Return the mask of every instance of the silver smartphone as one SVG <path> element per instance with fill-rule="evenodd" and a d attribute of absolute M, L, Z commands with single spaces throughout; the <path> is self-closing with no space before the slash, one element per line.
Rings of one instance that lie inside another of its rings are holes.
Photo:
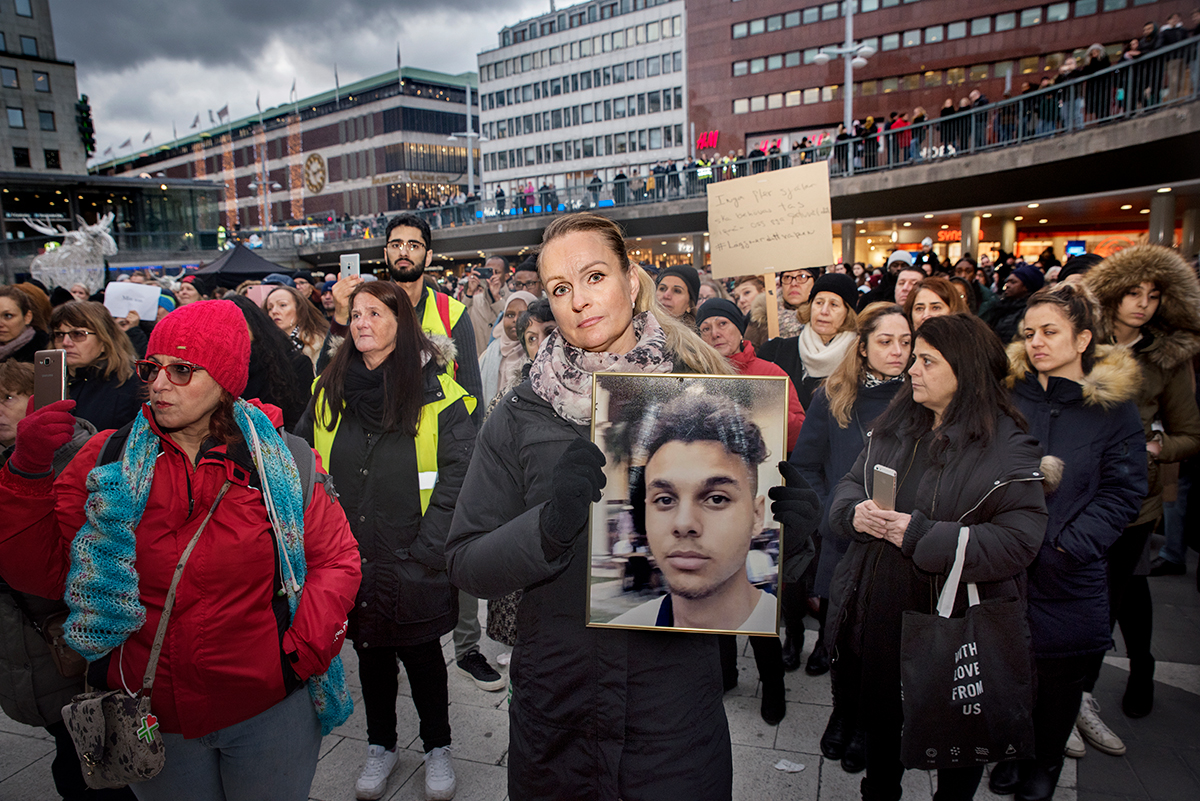
<path fill-rule="evenodd" d="M 66 398 L 66 375 L 65 350 L 43 350 L 35 352 L 34 367 L 34 409 L 39 409 L 49 404 Z"/>
<path fill-rule="evenodd" d="M 345 254 L 340 256 L 340 271 L 339 278 L 345 278 L 351 276 L 360 277 L 360 254 Z"/>
<path fill-rule="evenodd" d="M 896 482 L 897 474 L 895 470 L 882 465 L 875 465 L 872 492 L 872 499 L 880 510 L 894 511 L 895 507 Z"/>

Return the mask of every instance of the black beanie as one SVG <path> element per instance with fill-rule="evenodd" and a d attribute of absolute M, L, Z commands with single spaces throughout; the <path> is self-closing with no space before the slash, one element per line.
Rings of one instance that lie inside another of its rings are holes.
<path fill-rule="evenodd" d="M 701 305 L 695 315 L 697 329 L 707 319 L 718 316 L 725 317 L 732 321 L 744 336 L 748 323 L 747 319 L 741 312 L 737 305 L 730 301 L 722 298 L 710 298 Z"/>
<path fill-rule="evenodd" d="M 858 298 L 858 291 L 854 280 L 848 274 L 828 273 L 820 277 L 815 281 L 809 297 L 809 303 L 821 292 L 828 292 L 839 295 L 848 309 L 855 309 Z"/>
<path fill-rule="evenodd" d="M 679 278 L 684 282 L 688 289 L 691 302 L 694 305 L 698 300 L 698 296 L 700 284 L 700 279 L 697 272 L 693 267 L 686 265 L 682 265 L 668 268 L 660 272 L 656 280 L 656 286 L 667 276 L 675 276 Z"/>

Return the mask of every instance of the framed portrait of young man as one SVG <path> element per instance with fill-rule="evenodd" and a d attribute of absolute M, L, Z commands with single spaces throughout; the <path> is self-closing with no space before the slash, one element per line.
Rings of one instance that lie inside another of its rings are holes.
<path fill-rule="evenodd" d="M 590 570 L 587 595 L 588 626 L 777 636 L 779 623 L 778 584 L 782 532 L 770 514 L 766 492 L 778 482 L 777 463 L 786 457 L 787 379 L 781 376 L 725 376 L 598 373 L 594 375 L 592 441 L 605 453 L 607 484 L 600 502 L 593 504 L 589 530 Z"/>

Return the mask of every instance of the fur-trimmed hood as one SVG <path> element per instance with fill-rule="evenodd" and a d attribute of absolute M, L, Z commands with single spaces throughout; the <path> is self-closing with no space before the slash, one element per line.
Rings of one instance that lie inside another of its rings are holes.
<path fill-rule="evenodd" d="M 1143 352 L 1146 359 L 1164 370 L 1171 370 L 1200 351 L 1200 283 L 1195 272 L 1184 259 L 1171 249 L 1156 245 L 1138 245 L 1115 253 L 1093 268 L 1085 277 L 1085 285 L 1094 292 L 1101 305 L 1106 328 L 1111 332 L 1117 307 L 1129 289 L 1144 281 L 1153 281 L 1162 294 L 1158 312 L 1144 327 L 1154 338 L 1154 342 Z"/>
<path fill-rule="evenodd" d="M 1096 360 L 1091 371 L 1085 376 L 1082 385 L 1082 396 L 1084 404 L 1097 405 L 1107 410 L 1127 401 L 1135 400 L 1139 392 L 1142 373 L 1136 359 L 1127 348 L 1110 345 L 1097 345 L 1096 350 Z M 1011 389 L 1028 374 L 1036 372 L 1028 359 L 1023 341 L 1018 341 L 1008 345 L 1009 372 L 1005 384 Z"/>

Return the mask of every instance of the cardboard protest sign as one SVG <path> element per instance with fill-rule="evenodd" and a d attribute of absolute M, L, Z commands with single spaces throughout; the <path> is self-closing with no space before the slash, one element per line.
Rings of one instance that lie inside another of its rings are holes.
<path fill-rule="evenodd" d="M 106 286 L 104 304 L 114 318 L 125 318 L 131 310 L 136 312 L 141 320 L 154 321 L 157 316 L 158 302 L 162 292 L 158 286 L 125 282 L 111 282 Z"/>
<path fill-rule="evenodd" d="M 823 161 L 709 184 L 707 188 L 709 237 L 712 275 L 718 279 L 742 275 L 770 273 L 829 265 L 834 262 L 828 165 Z"/>

